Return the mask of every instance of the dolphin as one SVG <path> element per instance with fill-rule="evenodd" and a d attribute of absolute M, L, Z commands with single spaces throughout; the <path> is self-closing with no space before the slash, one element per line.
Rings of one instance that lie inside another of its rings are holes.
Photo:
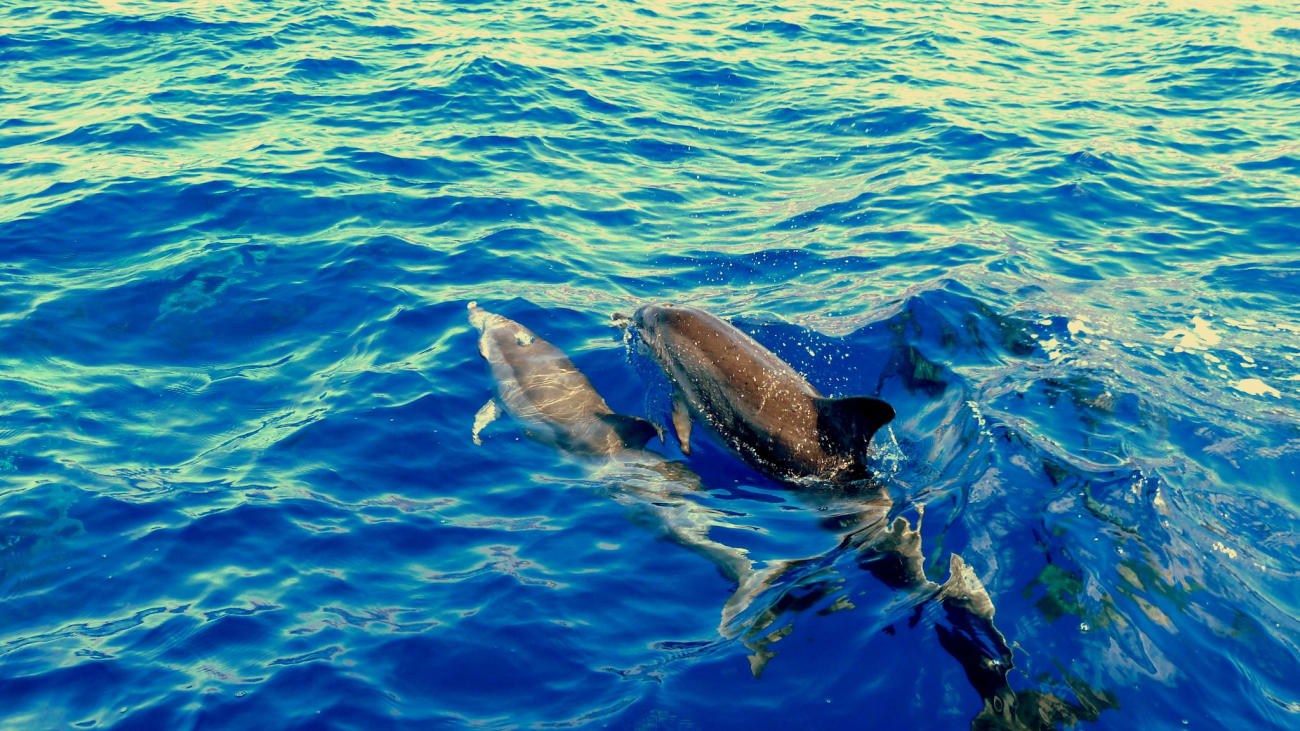
<path fill-rule="evenodd" d="M 692 419 L 705 422 L 731 450 L 760 471 L 784 482 L 802 486 L 814 482 L 841 484 L 870 477 L 866 465 L 868 443 L 876 431 L 896 416 L 891 405 L 872 397 L 825 398 L 787 363 L 731 324 L 696 308 L 650 303 L 637 309 L 628 324 L 637 331 L 647 353 L 673 382 L 672 424 L 684 454 L 689 454 Z M 977 575 L 956 553 L 950 555 L 949 578 L 941 585 L 930 580 L 924 572 L 919 523 L 914 529 L 902 515 L 888 521 L 892 499 L 880 485 L 871 494 L 850 497 L 856 504 L 833 527 L 846 530 L 839 549 L 856 552 L 859 565 L 890 587 L 935 602 L 942 610 L 942 622 L 935 625 L 941 646 L 958 661 L 985 704 L 971 728 L 1049 728 L 1097 718 L 1102 709 L 1113 706 L 1113 698 L 1076 688 L 1080 706 L 1044 692 L 1012 690 L 1006 679 L 1013 660 L 1009 644 L 994 623 L 995 606 Z M 768 647 L 789 632 L 789 627 L 762 636 L 789 602 L 783 596 L 752 619 L 741 640 L 752 650 L 751 669 L 757 676 L 774 654 Z M 733 604 L 723 617 L 723 635 L 737 631 L 730 626 L 743 608 Z M 821 576 L 820 560 L 784 561 L 787 566 L 806 564 L 813 576 Z M 814 587 L 813 597 L 834 584 L 823 577 Z M 838 602 L 833 608 L 850 608 L 852 603 Z"/>
<path fill-rule="evenodd" d="M 582 372 L 557 348 L 517 322 L 479 308 L 475 301 L 468 304 L 470 324 L 480 332 L 479 352 L 488 362 L 497 385 L 497 398 L 489 400 L 475 417 L 474 440 L 478 444 L 481 430 L 504 410 L 526 425 L 530 436 L 570 452 L 586 456 L 606 456 L 641 447 L 658 433 L 656 427 L 645 419 L 613 412 Z"/>
<path fill-rule="evenodd" d="M 672 424 L 683 453 L 689 455 L 692 420 L 705 422 L 731 450 L 758 470 L 781 481 L 799 484 L 811 480 L 841 484 L 869 478 L 866 462 L 869 441 L 876 431 L 895 417 L 894 409 L 882 400 L 870 397 L 826 398 L 792 367 L 733 325 L 694 307 L 651 303 L 636 309 L 630 323 L 640 335 L 646 351 L 673 382 Z"/>
<path fill-rule="evenodd" d="M 615 413 L 586 377 L 563 352 L 521 324 L 468 303 L 469 323 L 479 331 L 479 352 L 489 364 L 498 392 L 476 414 L 472 437 L 479 445 L 481 429 L 504 412 L 523 424 L 529 436 L 581 458 L 596 462 L 596 475 L 615 501 L 632 509 L 660 535 L 710 560 L 737 588 L 724 610 L 734 614 L 748 604 L 783 566 L 756 569 L 744 550 L 718 543 L 707 535 L 712 527 L 743 528 L 729 523 L 725 513 L 700 504 L 687 496 L 701 491 L 700 479 L 684 465 L 642 448 L 660 432 L 653 424 L 639 417 Z"/>

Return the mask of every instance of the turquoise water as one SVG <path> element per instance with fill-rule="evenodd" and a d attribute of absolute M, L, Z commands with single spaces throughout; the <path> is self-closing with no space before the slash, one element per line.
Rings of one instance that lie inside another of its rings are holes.
<path fill-rule="evenodd" d="M 1285 2 L 793 3 L 41 2 L 0 3 L 0 718 L 8 727 L 237 728 L 609 727 L 694 729 L 768 726 L 966 728 L 983 706 L 980 693 L 936 632 L 946 619 L 926 597 L 889 589 L 827 525 L 856 498 L 771 483 L 707 438 L 685 459 L 671 440 L 654 448 L 701 476 L 694 502 L 730 516 L 712 535 L 760 563 L 812 558 L 758 598 L 747 636 L 719 634 L 719 613 L 732 588 L 706 560 L 655 535 L 600 469 L 527 439 L 509 420 L 491 424 L 475 447 L 470 427 L 494 387 L 465 314 L 470 299 L 517 320 L 566 351 L 616 410 L 666 421 L 667 384 L 608 321 L 646 301 L 687 302 L 732 320 L 832 395 L 879 394 L 899 416 L 877 439 L 877 478 L 921 536 L 927 577 L 941 583 L 958 553 L 985 584 L 1013 656 L 1008 685 L 1099 711 L 1082 728 L 1292 728 L 1300 723 L 1300 492 L 1300 80 L 1300 19 Z M 775 652 L 755 678 L 750 656 Z"/>

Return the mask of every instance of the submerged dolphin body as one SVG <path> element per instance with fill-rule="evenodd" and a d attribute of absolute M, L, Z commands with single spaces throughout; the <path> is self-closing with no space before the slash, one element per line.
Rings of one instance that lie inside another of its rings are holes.
<path fill-rule="evenodd" d="M 860 480 L 870 476 L 866 464 L 868 444 L 875 431 L 895 417 L 893 407 L 879 399 L 868 397 L 826 398 L 784 361 L 731 324 L 691 306 L 647 305 L 638 308 L 631 320 L 651 356 L 673 382 L 673 426 L 684 454 L 689 454 L 692 417 L 712 427 L 726 445 L 759 470 L 781 481 L 794 482 L 809 479 L 838 483 Z"/>
<path fill-rule="evenodd" d="M 764 588 L 776 569 L 756 570 L 744 550 L 722 544 L 708 537 L 711 527 L 732 526 L 723 512 L 701 505 L 687 496 L 700 490 L 699 478 L 683 465 L 641 448 L 659 432 L 653 424 L 638 417 L 614 413 L 583 373 L 560 350 L 519 323 L 469 303 L 469 323 L 480 332 L 479 351 L 488 362 L 497 387 L 497 396 L 486 403 L 475 418 L 474 439 L 478 444 L 481 429 L 504 410 L 524 425 L 530 436 L 581 457 L 599 460 L 594 474 L 618 503 L 630 508 L 662 536 L 710 560 L 723 575 L 738 585 L 727 605 L 734 614 Z"/>

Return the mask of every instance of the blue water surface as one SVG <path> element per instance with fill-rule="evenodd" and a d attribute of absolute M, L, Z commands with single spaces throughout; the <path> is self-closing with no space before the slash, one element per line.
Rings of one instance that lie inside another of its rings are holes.
<path fill-rule="evenodd" d="M 675 2 L 7 0 L 0 4 L 0 721 L 9 728 L 556 728 L 968 728 L 984 702 L 934 628 L 945 620 L 931 600 L 891 589 L 862 567 L 826 517 L 853 496 L 787 489 L 754 471 L 704 435 L 686 458 L 672 439 L 650 446 L 701 475 L 697 503 L 730 516 L 711 535 L 763 564 L 810 558 L 758 597 L 741 635 L 718 631 L 732 587 L 707 560 L 662 538 L 619 499 L 603 473 L 496 421 L 472 443 L 473 417 L 494 389 L 465 314 L 469 300 L 519 321 L 567 352 L 616 410 L 666 421 L 667 383 L 608 320 L 647 301 L 687 302 L 732 320 L 830 395 L 875 394 L 893 403 L 899 417 L 875 438 L 877 478 L 921 536 L 927 577 L 943 583 L 955 553 L 983 580 L 1014 658 L 1009 685 L 1097 711 L 1080 728 L 1208 729 L 1300 727 L 1300 17 L 1287 2 Z"/>

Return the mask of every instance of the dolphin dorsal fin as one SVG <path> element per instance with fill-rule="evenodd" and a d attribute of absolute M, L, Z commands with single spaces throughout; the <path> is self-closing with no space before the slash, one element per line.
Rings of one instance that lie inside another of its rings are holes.
<path fill-rule="evenodd" d="M 643 418 L 619 413 L 600 414 L 597 418 L 606 423 L 616 431 L 627 447 L 634 449 L 639 449 L 652 439 L 659 436 L 659 430 L 655 425 Z"/>
<path fill-rule="evenodd" d="M 845 453 L 857 456 L 865 454 L 867 446 L 875 432 L 894 418 L 896 412 L 887 402 L 875 398 L 858 396 L 841 398 L 814 398 L 814 405 L 818 414 L 818 428 L 832 446 Z"/>

